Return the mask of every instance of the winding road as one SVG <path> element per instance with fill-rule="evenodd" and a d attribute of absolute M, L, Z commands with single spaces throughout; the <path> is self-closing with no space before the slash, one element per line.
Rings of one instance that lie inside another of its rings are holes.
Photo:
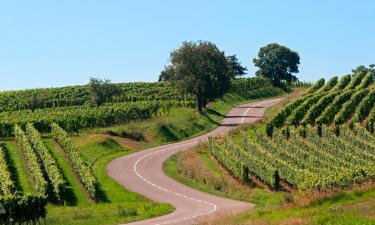
<path fill-rule="evenodd" d="M 179 151 L 187 150 L 202 141 L 208 140 L 208 137 L 221 135 L 228 132 L 243 123 L 252 123 L 262 118 L 265 110 L 267 108 L 280 102 L 282 98 L 272 99 L 249 103 L 235 107 L 225 116 L 221 125 L 214 130 L 204 135 L 189 140 L 157 147 L 141 151 L 115 159 L 107 165 L 107 173 L 120 184 L 129 190 L 140 194 L 160 203 L 170 203 L 176 209 L 172 213 L 162 216 L 141 221 L 130 223 L 132 225 L 162 225 L 166 224 L 181 225 L 193 224 L 202 221 L 202 217 L 219 215 L 219 213 L 239 213 L 243 211 L 251 209 L 254 205 L 249 203 L 237 201 L 216 196 L 196 190 L 180 183 L 172 179 L 165 174 L 163 170 L 163 163 L 172 155 Z"/>

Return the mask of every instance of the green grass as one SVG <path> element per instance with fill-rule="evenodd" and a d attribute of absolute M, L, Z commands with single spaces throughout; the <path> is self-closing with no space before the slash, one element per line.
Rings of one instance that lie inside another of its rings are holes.
<path fill-rule="evenodd" d="M 18 148 L 14 142 L 10 141 L 7 141 L 3 143 L 5 143 L 5 147 L 6 149 L 12 175 L 15 182 L 17 186 L 17 189 L 24 194 L 31 194 L 33 191 L 32 183 L 31 182 L 29 174 L 28 176 L 28 171 L 25 165 L 22 153 Z"/>
<path fill-rule="evenodd" d="M 254 224 L 326 224 L 348 225 L 361 224 L 375 224 L 375 188 L 373 184 L 369 188 L 354 190 L 343 191 L 326 197 L 321 197 L 317 199 L 301 205 L 296 204 L 279 206 L 266 210 L 257 210 L 230 218 L 225 224 L 243 224 L 250 221 Z"/>
<path fill-rule="evenodd" d="M 195 172 L 195 178 L 188 177 L 180 172 L 178 168 L 182 161 L 188 160 L 192 156 L 184 156 L 184 153 L 178 153 L 174 155 L 165 162 L 163 168 L 167 175 L 180 182 L 199 190 L 209 193 L 220 196 L 253 203 L 257 205 L 257 207 L 267 207 L 283 202 L 284 193 L 272 192 L 254 186 L 250 186 L 246 184 L 242 184 L 236 181 L 230 176 L 224 172 L 220 166 L 210 156 L 206 147 L 200 147 L 199 150 L 191 150 L 196 157 L 198 157 L 198 163 L 201 165 L 189 165 L 189 169 L 198 168 Z"/>
<path fill-rule="evenodd" d="M 48 214 L 46 221 L 47 224 L 62 225 L 86 225 L 109 224 L 114 224 L 125 223 L 133 221 L 140 220 L 157 216 L 171 212 L 171 206 L 164 204 L 159 204 L 149 201 L 145 202 L 133 202 L 111 203 L 94 204 L 89 206 L 65 207 L 47 206 Z"/>
<path fill-rule="evenodd" d="M 95 138 L 85 139 L 84 143 L 79 138 L 75 138 L 76 143 L 80 146 L 80 150 L 83 157 L 88 163 L 93 166 L 93 170 L 99 184 L 98 200 L 97 204 L 90 202 L 72 173 L 62 153 L 58 151 L 53 141 L 48 138 L 45 142 L 54 155 L 58 160 L 59 165 L 63 172 L 65 177 L 70 177 L 71 181 L 71 187 L 75 196 L 77 197 L 77 206 L 64 206 L 48 205 L 48 211 L 47 224 L 71 224 L 78 225 L 111 224 L 122 223 L 149 218 L 171 212 L 173 209 L 170 205 L 155 203 L 146 198 L 125 189 L 107 175 L 105 167 L 112 159 L 133 152 L 128 149 L 121 146 L 111 138 L 99 136 L 95 136 Z"/>
<path fill-rule="evenodd" d="M 67 188 L 66 192 L 63 197 L 68 205 L 88 205 L 91 203 L 88 198 L 88 195 L 86 194 L 84 189 L 77 179 L 64 153 L 59 150 L 57 144 L 51 139 L 44 139 L 43 141 L 52 155 L 56 160 L 65 180 L 67 181 Z"/>

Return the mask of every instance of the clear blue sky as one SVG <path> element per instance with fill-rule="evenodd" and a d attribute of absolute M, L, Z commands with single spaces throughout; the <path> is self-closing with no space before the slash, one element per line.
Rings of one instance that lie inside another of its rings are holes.
<path fill-rule="evenodd" d="M 71 85 L 87 83 L 90 76 L 109 79 L 114 82 L 129 81 L 156 81 L 160 71 L 168 61 L 170 51 L 179 47 L 182 41 L 210 40 L 228 54 L 236 54 L 244 65 L 249 68 L 249 75 L 253 75 L 255 71 L 252 61 L 260 47 L 272 42 L 277 42 L 299 52 L 301 59 L 300 72 L 297 76 L 302 80 L 313 81 L 323 76 L 341 75 L 350 72 L 352 68 L 360 64 L 368 65 L 375 62 L 375 1 L 347 0 L 292 1 L 288 0 L 243 1 L 235 0 L 219 1 L 200 0 L 178 1 L 174 0 L 100 1 L 67 0 L 61 1 L 23 1 L 1 1 L 0 9 L 0 90 Z"/>

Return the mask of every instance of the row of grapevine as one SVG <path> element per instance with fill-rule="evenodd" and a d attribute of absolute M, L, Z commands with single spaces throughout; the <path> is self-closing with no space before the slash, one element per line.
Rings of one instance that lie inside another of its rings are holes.
<path fill-rule="evenodd" d="M 334 77 L 333 77 L 329 80 L 326 83 L 318 92 L 325 92 L 329 91 L 335 87 L 338 83 L 338 77 L 336 76 Z"/>
<path fill-rule="evenodd" d="M 336 85 L 334 90 L 343 90 L 350 84 L 352 80 L 351 75 L 345 75 L 341 77 L 337 85 Z"/>
<path fill-rule="evenodd" d="M 57 88 L 50 88 L 34 89 L 14 91 L 6 91 L 0 92 L 0 112 L 13 111 L 32 109 L 41 109 L 76 106 L 84 106 L 88 104 L 92 101 L 92 97 L 88 85 L 82 86 L 72 86 Z M 118 88 L 120 93 L 114 96 L 107 101 L 107 103 L 120 103 L 144 101 L 163 101 L 182 102 L 186 101 L 195 102 L 194 96 L 182 94 L 174 85 L 169 82 L 156 82 L 152 83 L 144 82 L 133 82 L 131 83 L 121 83 L 115 84 Z M 262 87 L 267 87 L 271 85 L 270 80 L 262 77 L 255 77 L 251 78 L 241 78 L 232 80 L 230 91 L 240 93 Z"/>
<path fill-rule="evenodd" d="M 352 80 L 348 86 L 347 89 L 355 89 L 357 87 L 362 89 L 365 88 L 360 86 L 362 85 L 359 85 L 363 82 L 363 78 L 367 75 L 366 74 L 365 72 L 360 72 L 358 73 L 354 74 L 353 73 Z"/>
<path fill-rule="evenodd" d="M 362 89 L 354 94 L 348 101 L 344 103 L 338 114 L 335 115 L 334 120 L 335 124 L 339 125 L 344 123 L 351 117 L 355 110 L 357 106 L 366 95 L 368 94 L 369 90 L 367 89 Z"/>
<path fill-rule="evenodd" d="M 313 174 L 300 184 L 295 185 L 296 187 L 304 190 L 319 189 L 333 187 L 340 183 L 336 178 L 340 177 L 340 174 L 346 173 L 346 170 L 342 170 L 341 164 L 338 165 L 335 157 L 323 149 L 317 147 L 312 143 L 303 138 L 301 139 L 299 135 L 292 131 L 288 140 L 279 132 L 275 132 L 275 136 L 274 140 L 264 138 L 274 147 L 273 153 L 274 152 L 285 157 L 289 157 L 295 165 L 301 169 L 308 171 Z"/>
<path fill-rule="evenodd" d="M 303 103 L 293 110 L 293 111 L 287 119 L 287 124 L 292 125 L 299 125 L 301 121 L 309 109 L 312 105 L 314 103 L 320 100 L 326 94 L 325 92 L 321 92 L 321 93 L 315 95 L 309 98 L 303 102 Z"/>
<path fill-rule="evenodd" d="M 334 77 L 324 84 L 324 79 L 320 80 L 308 90 L 306 94 L 289 104 L 276 114 L 272 120 L 267 123 L 267 134 L 272 137 L 273 127 L 280 128 L 287 125 L 292 125 L 296 126 L 301 125 L 329 124 L 334 123 L 338 126 L 349 121 L 358 122 L 362 122 L 366 120 L 365 124 L 369 130 L 373 130 L 374 124 L 371 119 L 371 111 L 375 102 L 375 85 L 374 83 L 375 71 L 360 71 L 350 75 L 346 75 L 341 78 Z"/>
<path fill-rule="evenodd" d="M 255 139 L 246 138 L 246 130 L 239 134 L 234 133 L 227 137 L 222 141 L 210 140 L 210 152 L 232 173 L 237 174 L 245 164 L 250 173 L 250 166 L 276 168 L 280 180 L 298 189 L 307 191 L 314 190 L 329 189 L 339 187 L 346 187 L 375 179 L 375 137 L 367 131 L 355 124 L 355 129 L 341 128 L 339 132 L 325 126 L 317 126 L 321 129 L 309 126 L 296 128 L 290 127 L 274 130 L 272 139 L 262 134 L 257 134 Z M 270 180 L 262 174 L 268 171 L 263 169 L 263 171 L 255 171 L 251 174 L 261 179 L 264 183 L 269 184 Z M 355 135 L 360 132 L 364 135 Z M 241 174 L 234 176 L 241 177 Z"/>
<path fill-rule="evenodd" d="M 29 169 L 31 177 L 33 178 L 33 185 L 35 192 L 39 195 L 43 196 L 47 196 L 48 183 L 47 182 L 44 177 L 40 163 L 38 158 L 31 146 L 27 137 L 23 130 L 18 126 L 16 125 L 14 129 L 14 132 L 16 140 L 19 145 L 22 152 L 25 158 L 26 163 Z"/>
<path fill-rule="evenodd" d="M 374 105 L 370 112 L 368 118 L 368 122 L 367 120 L 366 126 L 369 131 L 373 133 L 375 132 L 375 107 Z"/>
<path fill-rule="evenodd" d="M 366 95 L 358 105 L 355 111 L 354 117 L 356 122 L 362 122 L 369 114 L 374 105 L 375 101 L 375 88 L 372 88 L 367 96 Z"/>
<path fill-rule="evenodd" d="M 325 83 L 325 79 L 323 78 L 321 78 L 306 91 L 306 94 L 312 94 L 316 92 L 323 87 Z"/>
<path fill-rule="evenodd" d="M 241 180 L 247 182 L 249 173 L 257 177 L 266 183 L 270 186 L 274 188 L 279 188 L 279 177 L 277 169 L 269 165 L 261 159 L 253 155 L 249 152 L 243 150 L 233 145 L 230 148 L 227 143 L 226 148 L 221 147 L 214 142 L 213 139 L 210 139 L 209 144 L 210 151 L 223 165 L 225 167 L 237 178 Z"/>
<path fill-rule="evenodd" d="M 290 103 L 274 116 L 274 118 L 268 123 L 269 129 L 273 129 L 273 127 L 280 128 L 286 124 L 288 119 L 288 123 L 291 123 L 295 125 L 299 124 L 298 119 L 301 119 L 308 110 L 308 109 L 314 101 L 316 101 L 331 89 L 335 91 L 343 90 L 347 86 L 351 79 L 350 75 L 348 76 L 343 76 L 338 82 L 337 77 L 332 78 L 325 84 L 323 78 L 319 80 L 307 90 L 306 94 L 294 101 Z M 300 112 L 294 112 L 298 109 Z M 291 115 L 293 112 L 295 115 Z"/>
<path fill-rule="evenodd" d="M 316 123 L 319 124 L 328 124 L 333 122 L 335 116 L 339 111 L 342 107 L 343 104 L 349 99 L 350 99 L 354 92 L 355 91 L 351 89 L 345 91 L 341 94 L 335 97 L 335 98 L 325 109 L 316 120 Z"/>
<path fill-rule="evenodd" d="M 8 225 L 19 224 L 35 224 L 37 223 L 41 224 L 39 220 L 46 217 L 46 208 L 47 202 L 45 197 L 39 196 L 34 196 L 28 195 L 24 196 L 12 195 L 8 195 L 4 196 L 0 196 L 0 203 L 6 210 L 6 214 L 0 214 L 0 224 Z"/>
<path fill-rule="evenodd" d="M 95 177 L 92 171 L 89 166 L 85 164 L 80 155 L 78 149 L 74 145 L 70 139 L 68 135 L 60 126 L 53 122 L 51 126 L 52 127 L 51 131 L 52 135 L 58 142 L 61 145 L 73 166 L 79 177 L 83 185 L 90 195 L 91 197 L 95 199 L 96 194 L 97 182 Z"/>
<path fill-rule="evenodd" d="M 0 142 L 0 196 L 3 195 L 9 195 L 14 193 L 15 191 L 15 185 L 11 177 L 11 173 L 10 173 L 7 161 L 6 156 L 5 150 L 2 144 Z"/>
<path fill-rule="evenodd" d="M 366 76 L 364 76 L 360 84 L 356 89 L 359 90 L 369 87 L 374 81 L 375 77 L 375 71 L 369 71 Z"/>
<path fill-rule="evenodd" d="M 315 124 L 316 120 L 316 119 L 326 108 L 339 94 L 341 92 L 337 91 L 334 91 L 324 96 L 318 100 L 318 102 L 311 107 L 310 108 L 305 115 L 303 120 L 302 120 L 301 124 Z"/>
<path fill-rule="evenodd" d="M 57 165 L 56 160 L 52 156 L 49 151 L 44 144 L 38 131 L 34 128 L 32 124 L 27 124 L 26 128 L 26 132 L 30 142 L 33 148 L 39 157 L 46 175 L 49 181 L 52 186 L 53 191 L 58 200 L 61 200 L 61 196 L 65 189 L 65 181 Z"/>
<path fill-rule="evenodd" d="M 283 126 L 284 126 L 285 123 L 287 118 L 295 108 L 301 105 L 308 97 L 306 96 L 307 97 L 302 97 L 292 102 L 287 105 L 279 112 L 278 112 L 268 124 L 270 124 L 272 129 L 274 127 L 279 128 Z"/>
<path fill-rule="evenodd" d="M 86 84 L 85 86 L 79 86 L 56 88 L 52 88 L 34 89 L 14 91 L 8 91 L 0 92 L 0 112 L 33 109 L 40 109 L 75 106 L 83 106 L 89 104 L 92 98 L 89 88 Z M 112 97 L 108 102 L 127 102 L 144 101 L 167 100 L 175 101 L 184 100 L 194 100 L 193 96 L 185 96 L 178 92 L 176 88 L 168 82 L 149 83 L 141 82 L 134 83 L 124 83 L 114 84 L 120 89 L 120 94 Z"/>
<path fill-rule="evenodd" d="M 65 129 L 70 132 L 75 132 L 82 128 L 108 126 L 115 124 L 120 124 L 135 120 L 140 120 L 149 118 L 155 115 L 159 112 L 161 105 L 159 102 L 137 102 L 133 103 L 120 103 L 104 105 L 99 107 L 69 107 L 50 109 L 42 109 L 33 111 L 29 110 L 0 113 L 0 136 L 5 137 L 11 136 L 13 132 L 13 126 L 17 124 L 24 128 L 27 123 L 33 123 L 36 129 L 41 132 L 46 133 L 50 132 L 51 129 L 50 124 L 55 122 Z"/>
<path fill-rule="evenodd" d="M 270 79 L 261 77 L 254 77 L 250 78 L 238 78 L 232 81 L 230 87 L 230 91 L 236 93 L 241 93 L 260 88 L 272 86 L 272 82 Z"/>
<path fill-rule="evenodd" d="M 268 157 L 271 160 L 268 162 L 278 168 L 281 179 L 287 183 L 297 188 L 304 189 L 310 189 L 316 183 L 317 177 L 314 173 L 307 168 L 298 158 L 291 154 L 290 154 L 283 149 L 283 150 L 278 149 L 267 137 L 258 134 L 256 143 L 254 143 L 252 149 L 253 151 L 257 150 L 261 154 Z M 246 142 L 251 143 L 250 140 Z M 246 147 L 249 148 L 250 144 Z"/>
<path fill-rule="evenodd" d="M 359 76 L 359 75 L 352 79 L 349 75 L 342 77 L 339 82 L 337 77 L 334 77 L 327 82 L 321 89 L 309 98 L 305 100 L 305 102 L 295 109 L 288 118 L 289 122 L 288 124 L 294 125 L 305 124 L 315 124 L 317 118 L 323 113 L 326 108 L 332 101 L 336 100 L 335 98 L 340 95 L 343 91 L 352 89 L 359 85 L 363 77 Z"/>

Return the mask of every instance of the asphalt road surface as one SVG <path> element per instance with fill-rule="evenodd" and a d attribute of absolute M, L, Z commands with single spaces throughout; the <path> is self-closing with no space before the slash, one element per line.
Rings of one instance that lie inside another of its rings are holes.
<path fill-rule="evenodd" d="M 232 109 L 223 120 L 222 124 L 214 130 L 204 135 L 189 140 L 148 149 L 115 159 L 108 164 L 107 169 L 108 174 L 120 184 L 129 190 L 140 194 L 160 203 L 170 203 L 176 209 L 172 213 L 162 216 L 141 221 L 130 223 L 132 225 L 160 225 L 165 224 L 182 225 L 195 224 L 200 222 L 205 217 L 218 215 L 224 213 L 239 213 L 250 209 L 255 206 L 249 203 L 237 201 L 216 196 L 196 190 L 180 183 L 172 179 L 165 174 L 162 167 L 164 162 L 172 155 L 179 151 L 187 150 L 195 145 L 199 142 L 208 140 L 208 137 L 221 135 L 226 133 L 243 123 L 252 123 L 263 118 L 265 109 L 280 102 L 283 98 L 277 98 L 245 104 L 238 106 Z"/>

